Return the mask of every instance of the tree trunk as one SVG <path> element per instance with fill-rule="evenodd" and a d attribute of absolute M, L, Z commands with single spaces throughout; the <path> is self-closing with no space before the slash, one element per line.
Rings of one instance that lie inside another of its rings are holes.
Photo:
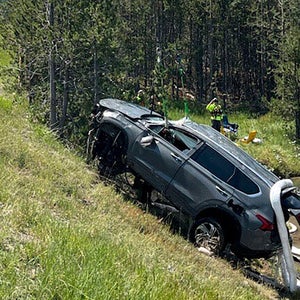
<path fill-rule="evenodd" d="M 49 60 L 49 64 L 50 92 L 50 127 L 52 130 L 56 128 L 57 124 L 57 114 L 56 101 L 55 82 L 55 78 L 54 80 L 55 74 L 55 65 L 53 53 L 52 51 L 53 47 L 53 40 L 50 45 Z M 54 8 L 53 3 L 48 3 L 49 15 L 49 24 L 50 30 L 52 30 L 54 23 Z"/>
<path fill-rule="evenodd" d="M 213 81 L 214 69 L 214 60 L 213 41 L 213 35 L 214 35 L 212 15 L 213 14 L 212 9 L 212 4 L 211 0 L 210 1 L 208 27 L 208 54 L 209 64 L 208 66 L 209 70 L 208 75 L 209 73 L 209 80 L 208 78 L 209 88 L 208 95 L 209 99 L 217 95 L 215 95 L 216 90 L 215 89 L 215 85 Z"/>
<path fill-rule="evenodd" d="M 296 120 L 296 138 L 299 142 L 300 140 L 300 110 L 299 108 L 296 112 L 295 116 Z"/>
<path fill-rule="evenodd" d="M 64 82 L 63 97 L 63 101 L 61 111 L 60 125 L 59 128 L 60 132 L 60 136 L 63 137 L 64 132 L 64 128 L 66 121 L 67 113 L 69 98 L 69 68 L 68 64 L 66 64 L 65 69 Z"/>
<path fill-rule="evenodd" d="M 99 99 L 98 86 L 98 79 L 99 69 L 98 58 L 98 54 L 97 43 L 95 39 L 94 44 L 94 50 L 93 57 L 94 67 L 93 65 L 94 71 L 93 69 L 94 77 L 94 104 L 98 103 Z"/>
<path fill-rule="evenodd" d="M 296 89 L 295 96 L 296 94 L 295 100 L 296 106 L 297 106 L 295 115 L 296 129 L 296 138 L 300 143 L 300 90 L 299 81 L 297 77 L 298 64 L 296 62 L 295 65 L 295 73 Z"/>

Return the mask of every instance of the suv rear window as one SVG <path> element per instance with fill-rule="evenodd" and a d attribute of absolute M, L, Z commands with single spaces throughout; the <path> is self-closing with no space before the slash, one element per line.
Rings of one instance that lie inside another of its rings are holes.
<path fill-rule="evenodd" d="M 219 153 L 207 145 L 206 145 L 200 149 L 193 154 L 191 158 L 221 180 L 225 182 L 235 188 L 247 194 L 255 194 L 259 192 L 259 189 L 257 185 L 239 169 Z"/>

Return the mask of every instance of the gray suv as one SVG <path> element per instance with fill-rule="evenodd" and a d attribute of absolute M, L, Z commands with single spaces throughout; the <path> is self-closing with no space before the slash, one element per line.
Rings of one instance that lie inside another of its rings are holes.
<path fill-rule="evenodd" d="M 129 173 L 134 177 L 132 187 L 141 189 L 153 205 L 164 207 L 179 217 L 187 232 L 189 239 L 198 247 L 203 247 L 220 256 L 227 245 L 238 257 L 268 257 L 281 247 L 274 213 L 269 200 L 270 188 L 280 179 L 227 138 L 209 126 L 197 124 L 186 118 L 176 121 L 169 121 L 159 114 L 141 106 L 115 99 L 102 99 L 93 112 L 93 124 L 88 136 L 87 151 L 89 159 L 97 162 L 100 173 L 108 176 Z M 282 203 L 287 221 L 291 211 L 298 218 L 300 214 L 300 197 L 290 188 L 282 197 Z"/>

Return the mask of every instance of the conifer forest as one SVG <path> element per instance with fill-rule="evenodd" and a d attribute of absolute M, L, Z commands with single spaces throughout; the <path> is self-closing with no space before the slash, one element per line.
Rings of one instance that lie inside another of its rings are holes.
<path fill-rule="evenodd" d="M 16 80 L 6 84 L 17 91 L 25 92 L 30 106 L 36 117 L 45 122 L 63 138 L 69 138 L 87 129 L 87 118 L 94 104 L 102 98 L 111 97 L 136 102 L 139 90 L 147 105 L 151 99 L 167 99 L 170 106 L 181 107 L 183 97 L 187 98 L 192 108 L 201 111 L 213 96 L 220 98 L 226 110 L 244 111 L 250 114 L 258 115 L 273 111 L 278 115 L 296 123 L 296 138 L 300 137 L 300 0 L 115 0 L 0 0 L 1 46 L 11 54 L 13 67 L 1 70 L 2 74 L 13 75 Z"/>

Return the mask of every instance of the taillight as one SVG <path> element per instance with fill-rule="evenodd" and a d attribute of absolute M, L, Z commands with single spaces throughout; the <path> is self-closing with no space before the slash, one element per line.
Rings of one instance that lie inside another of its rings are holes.
<path fill-rule="evenodd" d="M 274 228 L 274 224 L 272 223 L 264 217 L 262 215 L 258 214 L 256 216 L 262 223 L 262 225 L 260 227 L 261 230 L 266 231 L 272 231 Z"/>

